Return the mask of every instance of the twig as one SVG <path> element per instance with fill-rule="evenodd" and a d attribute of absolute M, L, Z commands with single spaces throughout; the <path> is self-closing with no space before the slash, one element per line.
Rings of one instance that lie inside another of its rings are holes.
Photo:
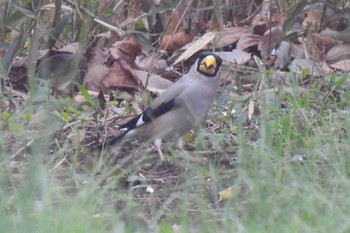
<path fill-rule="evenodd" d="M 27 144 L 22 147 L 16 152 L 12 155 L 11 154 L 10 159 L 13 159 L 19 154 L 30 146 L 34 141 L 34 139 L 33 139 L 31 140 L 27 143 Z"/>

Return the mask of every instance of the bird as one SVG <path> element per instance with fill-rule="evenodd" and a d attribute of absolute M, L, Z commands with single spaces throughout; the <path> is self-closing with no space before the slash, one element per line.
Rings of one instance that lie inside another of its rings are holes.
<path fill-rule="evenodd" d="M 219 73 L 222 62 L 222 58 L 213 52 L 208 51 L 204 51 L 200 53 L 194 65 L 190 68 L 189 72 L 184 75 L 156 98 L 154 99 L 153 103 L 140 114 L 118 128 L 123 131 L 123 133 L 110 139 L 106 145 L 112 145 L 119 141 L 127 139 L 149 139 L 153 140 L 161 160 L 165 160 L 161 148 L 163 140 L 176 139 L 176 146 L 181 149 L 183 145 L 182 136 L 194 128 L 198 128 L 205 119 L 216 95 L 216 92 L 219 85 Z"/>

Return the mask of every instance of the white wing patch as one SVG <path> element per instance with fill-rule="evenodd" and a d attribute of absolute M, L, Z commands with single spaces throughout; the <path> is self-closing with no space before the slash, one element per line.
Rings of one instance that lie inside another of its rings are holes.
<path fill-rule="evenodd" d="M 143 113 L 139 118 L 135 126 L 135 128 L 140 126 L 144 124 L 145 123 L 142 119 L 143 117 Z"/>

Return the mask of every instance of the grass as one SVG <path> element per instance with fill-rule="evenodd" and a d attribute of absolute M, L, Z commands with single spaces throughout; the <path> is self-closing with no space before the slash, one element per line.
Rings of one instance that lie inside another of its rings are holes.
<path fill-rule="evenodd" d="M 78 107 L 71 99 L 53 99 L 49 102 L 44 102 L 40 94 L 25 102 L 21 112 L 14 114 L 2 111 L 0 138 L 0 232 L 51 232 L 121 232 L 158 232 L 162 233 L 207 232 L 279 233 L 288 232 L 350 232 L 350 181 L 349 109 L 350 97 L 345 85 L 348 76 L 331 75 L 312 79 L 307 86 L 295 84 L 285 85 L 283 90 L 276 92 L 272 89 L 277 85 L 261 85 L 262 89 L 248 94 L 248 97 L 238 96 L 233 85 L 223 87 L 209 118 L 209 126 L 187 144 L 188 152 L 174 151 L 166 144 L 168 162 L 160 162 L 158 155 L 137 144 L 119 146 L 102 154 L 93 151 L 82 138 L 88 141 L 97 140 L 96 129 L 101 126 L 104 116 L 97 115 L 91 106 Z M 18 41 L 18 53 L 29 52 L 34 61 L 39 48 L 39 33 L 27 33 Z M 46 23 L 46 19 L 33 9 L 33 20 L 29 20 L 25 17 L 9 17 L 8 25 L 20 25 L 25 31 L 40 30 L 34 25 Z M 82 30 L 74 33 L 66 29 L 62 33 L 73 42 L 78 40 L 97 28 L 92 26 L 92 19 L 88 18 L 74 27 Z M 219 203 L 218 192 L 232 186 L 233 194 L 231 199 Z M 248 120 L 248 104 L 253 101 L 255 108 L 252 119 Z M 3 60 L 10 61 L 16 52 L 13 47 Z M 3 77 L 9 67 L 2 64 L 0 71 Z M 273 81 L 272 73 L 263 73 L 268 81 Z M 86 1 L 84 5 L 97 7 L 94 1 Z M 295 80 L 293 74 L 284 79 Z M 27 72 L 34 73 L 35 63 L 32 68 Z M 296 20 L 291 17 L 290 26 Z M 3 29 L 1 37 L 6 36 Z"/>
<path fill-rule="evenodd" d="M 340 101 L 331 100 L 326 92 L 317 91 L 318 87 L 311 85 L 306 91 L 306 96 L 299 96 L 282 92 L 277 95 L 274 103 L 262 101 L 260 112 L 255 114 L 251 122 L 257 122 L 256 136 L 252 137 L 243 117 L 235 119 L 237 144 L 229 136 L 224 126 L 218 133 L 208 133 L 216 149 L 211 149 L 210 141 L 202 139 L 197 143 L 196 150 L 189 153 L 194 158 L 206 158 L 206 161 L 189 160 L 182 152 L 170 151 L 172 161 L 158 164 L 157 155 L 138 149 L 127 155 L 130 163 L 118 170 L 118 163 L 111 163 L 95 156 L 99 173 L 79 169 L 80 154 L 72 154 L 68 144 L 55 140 L 61 149 L 52 150 L 48 146 L 52 140 L 47 135 L 53 131 L 43 127 L 35 133 L 37 140 L 25 152 L 15 157 L 8 153 L 2 153 L 1 163 L 0 220 L 3 232 L 348 232 L 350 228 L 349 214 L 350 206 L 348 195 L 350 188 L 349 178 L 350 164 L 348 137 L 347 133 L 350 129 L 350 123 L 347 110 L 349 99 L 345 92 Z M 219 203 L 217 197 L 219 191 L 231 186 L 234 188 L 233 198 Z M 144 168 L 150 165 L 158 168 L 147 172 Z M 286 100 L 285 108 L 281 108 L 276 104 Z M 154 192 L 146 192 L 147 187 L 152 187 Z M 79 127 L 70 131 L 77 133 Z M 304 157 L 303 163 L 299 160 L 300 156 Z M 133 177 L 137 177 L 136 181 L 129 181 Z M 113 151 L 111 155 L 115 156 L 117 152 Z M 233 120 L 227 117 L 226 122 Z M 140 172 L 144 178 L 140 180 Z"/>

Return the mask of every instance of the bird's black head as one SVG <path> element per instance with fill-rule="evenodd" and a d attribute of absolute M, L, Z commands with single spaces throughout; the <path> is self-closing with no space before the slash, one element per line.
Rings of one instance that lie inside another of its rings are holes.
<path fill-rule="evenodd" d="M 217 74 L 222 64 L 222 60 L 219 56 L 212 52 L 205 51 L 200 53 L 197 64 L 197 71 L 202 74 L 208 77 L 215 77 Z"/>

